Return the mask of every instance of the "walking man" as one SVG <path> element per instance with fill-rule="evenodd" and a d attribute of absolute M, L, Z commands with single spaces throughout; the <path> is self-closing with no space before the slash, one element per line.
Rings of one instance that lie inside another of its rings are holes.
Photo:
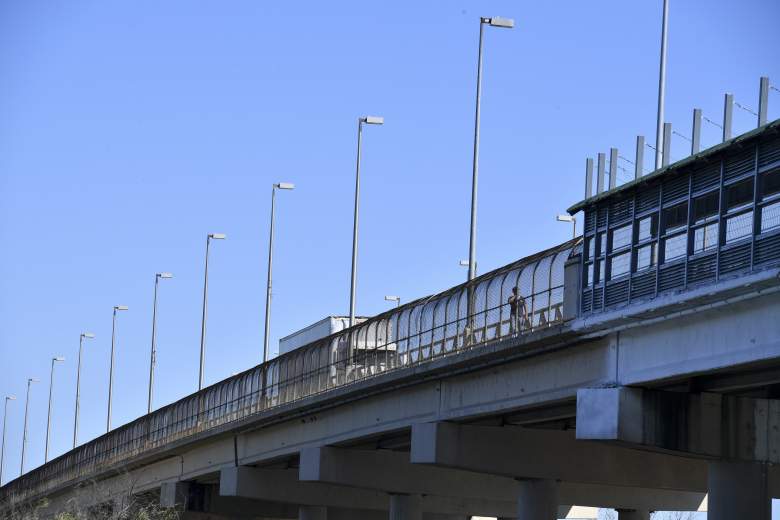
<path fill-rule="evenodd" d="M 510 307 L 510 334 L 517 334 L 522 328 L 527 318 L 527 313 L 526 304 L 524 298 L 518 294 L 518 286 L 512 287 L 512 293 L 507 300 Z"/>

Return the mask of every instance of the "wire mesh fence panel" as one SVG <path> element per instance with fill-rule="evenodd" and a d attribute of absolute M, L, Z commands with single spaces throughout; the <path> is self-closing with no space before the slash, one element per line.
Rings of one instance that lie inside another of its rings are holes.
<path fill-rule="evenodd" d="M 449 294 L 446 300 L 445 315 L 444 338 L 444 352 L 450 352 L 456 349 L 458 345 L 458 322 L 459 318 L 458 313 L 459 293 Z"/>

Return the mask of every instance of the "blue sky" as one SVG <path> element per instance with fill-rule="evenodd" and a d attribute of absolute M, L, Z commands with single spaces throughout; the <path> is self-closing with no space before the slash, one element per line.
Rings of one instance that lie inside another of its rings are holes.
<path fill-rule="evenodd" d="M 478 257 L 481 272 L 566 240 L 571 230 L 553 217 L 582 197 L 584 159 L 615 145 L 631 159 L 637 133 L 654 140 L 661 0 L 569 2 L 451 1 L 415 2 L 115 2 L 28 1 L 0 3 L 0 299 L 0 396 L 14 394 L 21 399 L 10 406 L 5 479 L 18 475 L 26 378 L 38 377 L 30 402 L 28 468 L 43 462 L 49 367 L 54 354 L 68 358 L 57 368 L 51 451 L 56 457 L 71 446 L 78 333 L 86 329 L 98 335 L 85 349 L 80 440 L 85 441 L 102 433 L 105 425 L 112 305 L 125 304 L 131 309 L 119 316 L 114 425 L 127 422 L 145 412 L 154 272 L 171 270 L 176 278 L 164 281 L 160 292 L 156 406 L 167 403 L 196 390 L 204 244 L 207 232 L 226 232 L 228 240 L 214 244 L 211 259 L 206 381 L 211 383 L 257 363 L 261 354 L 268 216 L 272 182 L 296 182 L 297 189 L 278 194 L 272 341 L 325 316 L 348 312 L 352 206 L 357 116 L 384 115 L 387 124 L 365 129 L 357 311 L 363 315 L 386 310 L 385 294 L 398 294 L 405 301 L 460 283 L 466 275 L 458 260 L 467 257 L 477 31 L 479 15 L 515 17 L 515 30 L 488 29 L 485 40 Z M 780 82 L 779 4 L 772 0 L 673 0 L 670 18 L 667 119 L 683 134 L 690 133 L 691 108 L 700 106 L 711 120 L 721 119 L 723 93 L 730 90 L 740 104 L 756 109 L 759 75 Z M 756 117 L 735 108 L 735 134 L 753 128 Z M 780 118 L 780 93 L 771 91 L 770 119 Z M 705 123 L 703 144 L 716 144 L 719 130 Z M 689 143 L 675 135 L 672 155 L 683 158 Z"/>

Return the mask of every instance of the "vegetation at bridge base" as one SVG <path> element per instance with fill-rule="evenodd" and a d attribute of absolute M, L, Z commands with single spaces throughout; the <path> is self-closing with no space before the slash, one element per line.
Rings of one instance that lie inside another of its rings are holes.
<path fill-rule="evenodd" d="M 92 481 L 80 485 L 70 493 L 70 497 L 64 502 L 46 499 L 18 504 L 6 509 L 6 504 L 0 504 L 0 520 L 180 520 L 182 512 L 178 509 L 161 507 L 159 492 L 138 493 L 134 491 L 134 484 L 126 473 L 127 480 L 121 493 L 112 493 L 98 481 Z"/>

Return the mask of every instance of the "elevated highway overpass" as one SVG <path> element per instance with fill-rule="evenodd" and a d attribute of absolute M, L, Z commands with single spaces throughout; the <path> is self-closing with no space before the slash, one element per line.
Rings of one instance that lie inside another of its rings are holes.
<path fill-rule="evenodd" d="M 190 518 L 462 518 L 472 515 L 552 520 L 574 505 L 619 508 L 621 518 L 644 518 L 653 510 L 697 510 L 706 496 L 709 519 L 770 518 L 770 497 L 780 497 L 780 403 L 777 399 L 780 374 L 780 124 L 776 121 L 618 188 L 594 196 L 571 208 L 585 213 L 584 236 L 486 274 L 473 281 L 376 316 L 366 322 L 241 373 L 114 430 L 0 487 L 0 516 L 37 509 L 42 516 L 70 508 L 76 499 L 91 507 L 115 508 L 130 495 L 150 497 Z M 523 299 L 513 309 L 507 300 L 516 286 Z"/>

